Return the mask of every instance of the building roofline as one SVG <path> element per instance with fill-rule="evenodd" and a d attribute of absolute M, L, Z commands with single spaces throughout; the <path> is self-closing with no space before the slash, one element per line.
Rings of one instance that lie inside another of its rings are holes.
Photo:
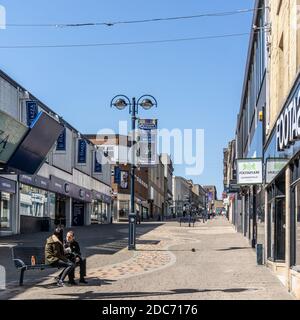
<path fill-rule="evenodd" d="M 251 32 L 249 41 L 247 57 L 245 69 L 243 85 L 241 99 L 239 113 L 238 112 L 236 131 L 237 132 L 241 119 L 242 112 L 244 105 L 245 96 L 247 89 L 248 81 L 250 72 L 251 62 L 252 57 L 254 48 L 255 31 L 252 27 L 256 24 L 259 10 L 257 10 L 261 1 L 262 1 L 264 4 L 266 0 L 255 0 L 254 10 L 252 22 L 251 27 Z"/>
<path fill-rule="evenodd" d="M 30 100 L 34 100 L 35 101 L 48 113 L 54 116 L 58 115 L 60 123 L 72 131 L 79 133 L 87 142 L 93 145 L 93 143 L 87 139 L 85 135 L 84 134 L 80 132 L 68 122 L 65 120 L 60 116 L 58 114 L 39 99 L 35 96 L 29 91 L 17 82 L 11 78 L 11 77 L 2 70 L 0 68 L 0 77 L 7 81 L 9 83 L 14 87 L 19 90 L 28 92 Z"/>

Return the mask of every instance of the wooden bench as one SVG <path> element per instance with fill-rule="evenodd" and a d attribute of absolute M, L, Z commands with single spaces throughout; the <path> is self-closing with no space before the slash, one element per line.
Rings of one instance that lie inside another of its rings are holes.
<path fill-rule="evenodd" d="M 15 266 L 20 272 L 20 276 L 19 285 L 21 286 L 23 285 L 24 275 L 25 271 L 30 270 L 40 270 L 40 271 L 48 269 L 53 269 L 54 267 L 45 264 L 44 248 L 34 247 L 26 247 L 18 246 L 13 248 L 12 249 L 12 255 Z M 35 264 L 33 265 L 32 266 L 31 259 L 33 256 L 35 259 Z"/>

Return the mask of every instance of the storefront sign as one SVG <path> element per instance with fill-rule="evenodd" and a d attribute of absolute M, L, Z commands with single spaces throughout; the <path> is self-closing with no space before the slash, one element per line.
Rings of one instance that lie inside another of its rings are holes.
<path fill-rule="evenodd" d="M 10 167 L 16 169 L 19 173 L 23 173 L 33 175 L 37 172 L 42 165 L 58 137 L 62 133 L 63 127 L 61 124 L 46 113 L 40 112 L 37 117 L 32 124 L 30 129 L 12 156 L 9 160 L 7 164 Z"/>
<path fill-rule="evenodd" d="M 287 165 L 288 161 L 287 159 L 267 159 L 266 166 L 266 182 L 267 184 L 271 183 L 282 170 L 286 165 Z"/>
<path fill-rule="evenodd" d="M 71 189 L 70 186 L 70 184 L 69 183 L 65 183 L 64 186 L 64 190 L 66 194 L 69 194 Z"/>
<path fill-rule="evenodd" d="M 300 84 L 289 101 L 289 102 L 284 109 L 279 118 L 276 125 L 276 137 L 277 151 L 282 151 L 287 148 L 296 140 L 300 140 Z"/>
<path fill-rule="evenodd" d="M 55 193 L 61 194 L 66 196 L 71 197 L 74 199 L 80 200 L 86 202 L 92 202 L 92 195 L 91 191 L 88 190 L 72 183 L 67 182 L 62 179 L 58 178 L 54 176 L 51 176 L 50 184 L 49 186 L 49 190 Z"/>
<path fill-rule="evenodd" d="M 139 155 L 137 160 L 138 164 L 143 165 L 153 165 L 157 164 L 157 119 L 139 119 L 138 125 L 139 131 Z"/>
<path fill-rule="evenodd" d="M 230 194 L 231 193 L 238 193 L 240 190 L 240 186 L 236 184 L 231 184 L 230 186 L 225 188 L 226 193 Z"/>
<path fill-rule="evenodd" d="M 78 157 L 77 162 L 80 164 L 86 164 L 87 147 L 87 142 L 83 139 L 79 139 L 78 142 Z"/>
<path fill-rule="evenodd" d="M 19 177 L 19 181 L 24 184 L 47 190 L 49 189 L 50 181 L 49 179 L 33 175 L 20 175 Z"/>
<path fill-rule="evenodd" d="M 85 198 L 87 202 L 92 202 L 92 192 L 88 191 L 86 191 L 85 194 Z"/>
<path fill-rule="evenodd" d="M 60 135 L 57 140 L 56 150 L 59 151 L 66 151 L 66 128 L 64 128 L 64 129 Z"/>
<path fill-rule="evenodd" d="M 12 181 L 2 177 L 0 177 L 0 191 L 1 191 L 14 194 L 16 193 L 16 182 L 14 181 Z"/>
<path fill-rule="evenodd" d="M 241 160 L 237 160 L 237 184 L 240 185 L 251 185 L 262 184 L 263 182 L 263 170 L 262 159 L 239 159 Z"/>
<path fill-rule="evenodd" d="M 69 196 L 69 194 L 71 191 L 71 184 L 67 183 L 63 180 L 53 176 L 52 177 L 51 175 L 50 180 L 49 190 L 55 193 L 62 194 L 60 195 L 65 195 Z"/>
<path fill-rule="evenodd" d="M 101 201 L 105 203 L 110 204 L 112 199 L 111 196 L 98 192 L 93 190 L 92 195 L 93 200 L 96 200 Z"/>
<path fill-rule="evenodd" d="M 33 122 L 36 118 L 38 114 L 38 109 L 37 102 L 33 101 L 26 101 L 27 119 L 27 124 L 29 127 L 31 126 Z"/>
<path fill-rule="evenodd" d="M 23 139 L 28 130 L 26 126 L 12 118 L 12 117 L 1 111 L 0 112 L 0 163 L 6 164 L 13 154 Z"/>

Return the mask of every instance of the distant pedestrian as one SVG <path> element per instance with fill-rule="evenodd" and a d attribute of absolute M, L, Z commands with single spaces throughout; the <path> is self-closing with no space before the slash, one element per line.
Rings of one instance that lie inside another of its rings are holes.
<path fill-rule="evenodd" d="M 139 210 L 137 210 L 136 215 L 136 222 L 137 224 L 141 224 L 141 216 Z"/>

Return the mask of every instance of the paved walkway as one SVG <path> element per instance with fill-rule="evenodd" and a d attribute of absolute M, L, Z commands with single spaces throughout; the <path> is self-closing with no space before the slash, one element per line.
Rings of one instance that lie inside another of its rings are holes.
<path fill-rule="evenodd" d="M 181 300 L 198 299 L 276 299 L 280 300 L 292 299 L 278 279 L 265 267 L 256 265 L 255 253 L 242 236 L 236 233 L 230 224 L 223 217 L 204 224 L 198 223 L 193 229 L 187 226 L 179 227 L 178 223 L 173 222 L 148 226 L 144 224 L 138 230 L 138 240 L 137 251 L 129 253 L 125 247 L 109 256 L 103 254 L 103 245 L 89 245 L 86 249 L 93 250 L 88 259 L 88 278 L 89 284 L 85 286 L 58 288 L 53 284 L 53 276 L 33 283 L 28 283 L 21 289 L 11 283 L 0 299 L 110 299 L 145 299 L 149 300 L 154 299 Z M 115 231 L 126 242 L 127 230 L 127 225 L 119 225 Z M 97 248 L 102 250 L 97 252 Z"/>

